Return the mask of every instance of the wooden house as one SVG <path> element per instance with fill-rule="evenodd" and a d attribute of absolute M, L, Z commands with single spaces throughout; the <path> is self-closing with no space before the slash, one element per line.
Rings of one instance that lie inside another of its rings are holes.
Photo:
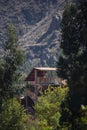
<path fill-rule="evenodd" d="M 56 68 L 48 67 L 36 67 L 32 69 L 32 70 L 28 75 L 25 80 L 27 83 L 31 88 L 31 90 L 34 90 L 35 95 L 37 95 L 42 91 L 48 88 L 48 86 L 53 86 L 58 85 L 58 83 L 56 79 L 57 79 L 56 74 Z"/>

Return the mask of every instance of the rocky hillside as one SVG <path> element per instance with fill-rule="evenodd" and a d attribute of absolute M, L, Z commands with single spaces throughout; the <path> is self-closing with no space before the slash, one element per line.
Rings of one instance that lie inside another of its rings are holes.
<path fill-rule="evenodd" d="M 20 46 L 24 49 L 26 56 L 24 67 L 26 71 L 30 68 L 34 66 L 55 66 L 57 58 L 58 50 L 61 37 L 60 30 L 60 25 L 62 17 L 63 9 L 64 11 L 65 0 L 0 0 L 0 42 L 1 45 L 2 43 L 5 38 L 6 29 L 8 24 L 12 23 L 17 27 L 19 39 Z"/>

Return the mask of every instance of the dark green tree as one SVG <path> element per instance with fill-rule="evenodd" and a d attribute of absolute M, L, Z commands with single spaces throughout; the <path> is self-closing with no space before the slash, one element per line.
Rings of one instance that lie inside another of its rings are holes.
<path fill-rule="evenodd" d="M 24 56 L 23 57 L 23 52 L 19 47 L 17 35 L 16 29 L 13 25 L 9 25 L 8 29 L 7 30 L 7 41 L 3 44 L 3 48 L 4 54 L 1 58 L 0 61 L 1 59 L 0 66 L 0 88 L 1 102 L 2 105 L 2 99 L 6 99 L 5 100 L 9 98 L 12 98 L 15 90 L 14 83 L 16 83 L 20 75 L 18 69 L 19 71 L 20 66 L 22 65 Z"/>
<path fill-rule="evenodd" d="M 62 110 L 62 114 L 61 119 L 60 121 L 62 125 L 65 124 L 67 124 L 67 128 L 68 127 L 70 123 L 70 128 L 68 129 L 75 130 L 80 130 L 78 121 L 81 115 L 80 109 L 82 104 L 85 105 L 87 105 L 87 79 L 86 81 L 87 73 L 87 20 L 86 16 L 87 12 L 87 0 L 82 0 L 84 1 L 81 1 L 77 4 L 72 4 L 70 5 L 68 4 L 64 11 L 62 23 L 62 41 L 60 47 L 62 50 L 62 54 L 60 57 L 58 63 L 57 61 L 58 72 L 57 70 L 58 76 L 59 76 L 64 79 L 68 79 L 69 93 L 66 100 L 61 104 Z"/>

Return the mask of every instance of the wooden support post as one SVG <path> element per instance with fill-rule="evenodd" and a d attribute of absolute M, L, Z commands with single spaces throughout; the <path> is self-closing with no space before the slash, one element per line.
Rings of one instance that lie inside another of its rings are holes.
<path fill-rule="evenodd" d="M 35 100 L 37 100 L 37 70 L 35 68 Z"/>

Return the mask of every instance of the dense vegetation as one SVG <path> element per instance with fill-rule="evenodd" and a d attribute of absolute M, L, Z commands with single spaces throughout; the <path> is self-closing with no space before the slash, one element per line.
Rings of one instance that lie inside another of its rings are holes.
<path fill-rule="evenodd" d="M 14 94 L 16 90 L 15 85 L 13 84 L 17 83 L 18 80 L 20 75 L 19 70 L 19 69 L 22 64 L 24 55 L 23 57 L 23 53 L 21 49 L 19 49 L 18 41 L 17 36 L 16 29 L 13 25 L 9 25 L 7 32 L 7 40 L 4 44 L 3 42 L 3 49 L 4 55 L 0 57 L 0 96 L 1 94 L 0 101 L 0 107 L 1 109 L 3 102 L 2 104 L 3 100 L 7 100 L 9 98 L 13 98 Z"/>
<path fill-rule="evenodd" d="M 12 24 L 8 27 L 7 40 L 3 45 L 3 48 L 4 54 L 0 59 L 0 129 L 3 130 L 58 130 L 87 130 L 87 79 L 86 81 L 87 75 L 87 16 L 86 18 L 87 10 L 87 0 L 83 0 L 75 4 L 71 4 L 67 3 L 65 10 L 63 14 L 62 27 L 62 41 L 60 46 L 62 54 L 60 55 L 59 60 L 57 63 L 58 70 L 57 71 L 58 76 L 59 76 L 63 79 L 67 79 L 68 85 L 69 86 L 65 88 L 59 87 L 53 88 L 55 87 L 49 87 L 47 91 L 44 92 L 38 99 L 35 105 L 35 115 L 31 116 L 33 115 L 26 114 L 26 112 L 22 105 L 21 105 L 19 100 L 14 98 L 14 95 L 16 91 L 16 88 L 14 84 L 15 83 L 16 83 L 16 85 L 20 75 L 19 71 L 22 64 L 23 58 L 23 54 L 21 50 L 19 48 L 17 36 L 15 28 Z"/>
<path fill-rule="evenodd" d="M 7 41 L 3 44 L 3 48 L 4 54 L 0 59 L 0 129 L 5 130 L 9 129 L 10 130 L 41 130 L 55 130 L 58 128 L 60 128 L 59 122 L 60 114 L 60 105 L 62 100 L 63 102 L 65 95 L 66 97 L 67 90 L 60 87 L 61 88 L 54 88 L 56 89 L 51 88 L 51 90 L 49 87 L 48 91 L 43 94 L 38 100 L 36 104 L 35 109 L 36 112 L 34 116 L 30 115 L 26 115 L 26 112 L 21 104 L 19 100 L 14 98 L 14 94 L 15 94 L 17 87 L 16 89 L 15 83 L 16 85 L 18 81 L 20 76 L 19 70 L 23 60 L 23 55 L 22 50 L 20 50 L 18 43 L 16 31 L 15 27 L 12 25 L 11 24 L 8 28 L 7 33 Z M 55 111 L 52 110 L 54 109 Z"/>
<path fill-rule="evenodd" d="M 87 16 L 86 18 L 87 10 L 87 0 L 82 0 L 84 1 L 79 1 L 78 4 L 72 4 L 70 5 L 69 3 L 67 4 L 63 15 L 62 26 L 62 38 L 61 47 L 63 54 L 60 56 L 58 64 L 58 71 L 57 71 L 59 76 L 64 79 L 67 79 L 69 88 L 69 93 L 66 99 L 66 101 L 61 104 L 62 111 L 61 115 L 62 114 L 60 121 L 62 127 L 72 130 L 80 130 L 87 129 L 87 121 L 86 117 L 87 111 L 86 107 L 87 103 L 87 79 L 86 81 L 87 73 Z M 81 109 L 84 108 L 84 110 Z M 83 122 L 82 120 L 83 118 Z M 84 122 L 86 123 L 83 123 Z"/>
<path fill-rule="evenodd" d="M 15 99 L 8 99 L 7 102 L 5 102 L 3 103 L 2 110 L 0 114 L 0 129 L 3 130 L 24 130 L 26 128 L 25 123 L 27 119 L 27 117 L 25 113 L 25 111 L 23 107 L 24 106 L 20 106 L 22 105 L 18 102 L 18 100 L 14 98 Z"/>

